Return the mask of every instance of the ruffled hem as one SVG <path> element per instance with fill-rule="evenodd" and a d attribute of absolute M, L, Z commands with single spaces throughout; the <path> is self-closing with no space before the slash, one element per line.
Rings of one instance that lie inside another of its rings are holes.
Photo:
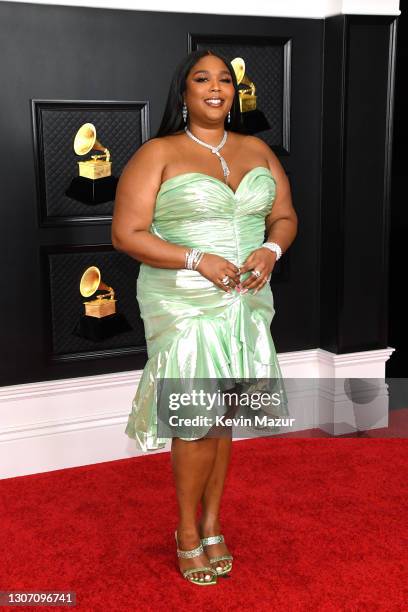
<path fill-rule="evenodd" d="M 234 384 L 250 379 L 275 379 L 282 393 L 283 400 L 275 416 L 284 416 L 288 415 L 286 395 L 282 376 L 270 330 L 270 323 L 257 310 L 250 310 L 245 299 L 238 299 L 218 317 L 191 317 L 189 326 L 177 335 L 170 346 L 150 357 L 145 366 L 134 397 L 125 432 L 131 438 L 135 440 L 140 449 L 144 452 L 164 448 L 170 439 L 158 436 L 157 401 L 157 380 L 162 379 L 215 379 L 225 381 L 225 389 L 231 388 Z M 200 437 L 181 438 L 192 440 Z"/>

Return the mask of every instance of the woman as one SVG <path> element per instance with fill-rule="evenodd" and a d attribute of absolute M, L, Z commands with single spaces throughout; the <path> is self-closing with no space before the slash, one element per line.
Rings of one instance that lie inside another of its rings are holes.
<path fill-rule="evenodd" d="M 243 134 L 237 84 L 232 65 L 220 55 L 201 50 L 190 53 L 179 65 L 174 75 L 162 123 L 157 135 L 142 145 L 126 165 L 118 185 L 112 227 L 112 243 L 115 248 L 142 262 L 137 283 L 137 297 L 145 328 L 148 357 L 132 406 L 126 432 L 145 451 L 163 447 L 168 439 L 159 435 L 157 409 L 157 380 L 163 378 L 242 379 L 248 377 L 282 377 L 269 327 L 275 310 L 269 280 L 277 257 L 288 249 L 297 234 L 297 217 L 292 205 L 288 179 L 277 157 L 260 138 Z M 214 437 L 208 429 L 197 436 L 172 436 L 171 457 L 179 509 L 179 519 L 175 535 L 180 569 L 184 577 L 199 585 L 217 584 L 217 576 L 231 572 L 232 556 L 223 538 L 219 515 L 221 501 L 231 450 L 231 435 Z M 196 515 L 200 501 L 202 514 L 198 525 Z M 262 245 L 267 230 L 266 247 Z"/>

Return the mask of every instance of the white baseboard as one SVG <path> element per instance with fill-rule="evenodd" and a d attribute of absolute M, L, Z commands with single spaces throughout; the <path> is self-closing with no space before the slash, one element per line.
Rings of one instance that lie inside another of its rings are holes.
<path fill-rule="evenodd" d="M 135 442 L 124 433 L 133 398 L 142 371 L 128 371 L 119 373 L 9 386 L 0 388 L 0 479 L 32 474 L 132 457 L 144 454 L 135 447 Z M 296 419 L 294 430 L 302 430 L 311 427 L 320 427 L 334 434 L 346 433 L 361 425 L 361 418 L 372 428 L 387 425 L 388 404 L 386 392 L 382 389 L 375 399 L 373 410 L 367 408 L 369 403 L 363 399 L 360 404 L 364 409 L 359 413 L 353 408 L 354 404 L 345 398 L 338 401 L 338 389 L 320 391 L 314 402 L 309 398 L 307 402 L 307 380 L 304 385 L 299 380 L 294 395 L 300 399 L 291 403 L 295 407 L 291 413 Z M 317 378 L 332 379 L 339 378 L 378 379 L 383 380 L 385 376 L 385 364 L 394 349 L 390 347 L 385 349 L 338 355 L 319 349 L 278 354 L 280 366 L 285 379 Z M 150 453 L 170 451 L 170 443 L 165 448 Z M 359 395 L 367 393 L 364 387 Z"/>

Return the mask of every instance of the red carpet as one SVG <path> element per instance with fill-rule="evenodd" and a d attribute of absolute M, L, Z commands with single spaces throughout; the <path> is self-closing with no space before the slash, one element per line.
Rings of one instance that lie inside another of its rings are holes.
<path fill-rule="evenodd" d="M 220 579 L 217 586 L 200 588 L 185 581 L 177 569 L 174 536 L 176 521 L 176 503 L 168 454 L 160 454 L 0 481 L 1 495 L 1 563 L 0 590 L 71 590 L 77 593 L 77 609 L 91 611 L 246 610 L 309 611 L 406 611 L 408 599 L 407 441 L 402 439 L 263 439 L 235 441 L 226 487 L 221 518 L 226 540 L 235 559 L 232 577 Z M 43 610 L 48 608 L 5 608 L 1 610 Z"/>

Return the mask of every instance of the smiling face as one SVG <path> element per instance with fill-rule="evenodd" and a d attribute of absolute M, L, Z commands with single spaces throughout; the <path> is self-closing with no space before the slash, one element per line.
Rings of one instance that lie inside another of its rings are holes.
<path fill-rule="evenodd" d="M 186 79 L 186 90 L 184 93 L 184 100 L 187 106 L 189 119 L 194 121 L 206 124 L 223 124 L 225 118 L 233 103 L 235 90 L 231 75 L 224 62 L 218 57 L 211 55 L 207 55 L 199 60 L 191 69 Z"/>

